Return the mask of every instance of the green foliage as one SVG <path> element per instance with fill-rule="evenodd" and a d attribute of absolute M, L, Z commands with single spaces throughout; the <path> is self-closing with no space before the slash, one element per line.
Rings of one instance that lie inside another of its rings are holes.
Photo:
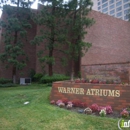
<path fill-rule="evenodd" d="M 65 26 L 66 26 L 64 22 L 67 17 L 67 12 L 64 1 L 62 0 L 56 1 L 58 0 L 49 0 L 51 1 L 45 0 L 46 1 L 41 1 L 42 3 L 46 2 L 46 6 L 43 6 L 43 7 L 37 15 L 34 14 L 33 17 L 34 22 L 40 26 L 44 26 L 44 28 L 41 28 L 40 33 L 36 36 L 35 37 L 31 42 L 33 44 L 38 44 L 38 45 L 42 43 L 44 48 L 41 48 L 40 52 L 38 52 L 38 58 L 41 64 L 47 64 L 49 69 L 49 75 L 52 70 L 52 74 L 53 72 L 53 67 L 52 67 L 55 63 L 56 58 L 60 58 L 61 57 L 57 55 L 55 56 L 54 57 L 53 53 L 55 50 L 59 52 L 62 52 L 64 49 L 64 44 L 66 43 L 68 36 L 67 36 L 68 31 Z"/>
<path fill-rule="evenodd" d="M 8 2 L 10 1 L 2 0 L 4 1 L 1 1 L 0 5 L 3 9 L 3 15 L 7 16 L 6 17 L 6 19 L 0 21 L 0 25 L 4 31 L 2 31 L 2 35 L 3 39 L 2 43 L 4 43 L 4 48 L 5 46 L 3 53 L 0 54 L 0 59 L 2 62 L 6 62 L 8 64 L 4 67 L 8 67 L 11 66 L 12 68 L 13 78 L 15 74 L 16 76 L 16 70 L 22 69 L 26 66 L 27 56 L 23 48 L 24 48 L 24 44 L 26 44 L 27 38 L 27 29 L 31 28 L 30 19 L 30 17 L 31 13 L 29 8 L 31 3 L 29 2 L 31 1 L 26 2 L 22 0 L 11 0 L 9 4 Z M 16 5 L 15 7 L 8 5 L 13 3 L 15 5 Z M 13 83 L 14 82 L 17 80 L 13 79 Z"/>
<path fill-rule="evenodd" d="M 4 13 L 8 14 L 7 15 L 6 22 L 5 21 L 1 21 L 0 24 L 1 27 L 5 29 L 5 30 L 2 35 L 4 39 L 5 46 L 5 50 L 1 55 L 0 53 L 0 58 L 4 63 L 5 59 L 7 61 L 9 65 L 13 65 L 14 66 L 18 69 L 21 69 L 26 66 L 25 60 L 26 56 L 26 55 L 23 49 L 23 40 L 26 40 L 27 38 L 27 33 L 26 29 L 29 28 L 30 28 L 31 25 L 28 22 L 27 18 L 29 15 L 29 9 L 19 9 L 18 7 L 14 8 L 8 5 L 9 6 L 4 6 Z M 19 60 L 19 58 L 20 56 L 22 56 L 25 58 L 21 60 Z M 22 20 L 21 18 L 22 16 Z"/>
<path fill-rule="evenodd" d="M 41 80 L 40 79 L 44 76 L 43 75 L 42 73 L 36 73 L 33 78 L 35 82 L 36 80 L 37 82 Z"/>
<path fill-rule="evenodd" d="M 57 81 L 69 80 L 70 78 L 70 77 L 60 74 L 53 74 L 53 76 L 46 75 L 41 78 L 40 83 L 51 83 Z"/>
<path fill-rule="evenodd" d="M 67 43 L 69 47 L 68 48 L 67 52 L 64 53 L 67 53 L 71 60 L 78 60 L 76 59 L 80 56 L 83 56 L 92 45 L 91 43 L 84 41 L 83 41 L 85 33 L 86 35 L 87 33 L 86 28 L 87 28 L 93 25 L 94 21 L 92 18 L 88 18 L 87 16 L 88 14 L 91 10 L 92 4 L 91 0 L 70 0 L 68 3 L 68 9 L 72 12 L 71 15 L 68 15 L 68 20 L 67 18 L 68 25 L 68 29 L 67 27 L 69 34 L 70 32 L 71 38 L 72 39 L 69 39 Z"/>
<path fill-rule="evenodd" d="M 0 79 L 0 84 L 3 84 L 12 83 L 12 80 L 11 79 L 1 78 Z"/>
<path fill-rule="evenodd" d="M 41 63 L 45 62 L 47 64 L 54 64 L 55 62 L 55 61 L 54 57 L 44 56 L 40 57 L 39 56 L 39 60 Z"/>
<path fill-rule="evenodd" d="M 46 6 L 43 6 L 43 7 L 37 15 L 33 14 L 33 19 L 35 23 L 42 27 L 43 25 L 44 27 L 45 28 L 41 28 L 40 33 L 30 42 L 33 44 L 38 44 L 38 45 L 42 43 L 44 44 L 43 48 L 38 53 L 38 58 L 41 64 L 47 64 L 49 69 L 49 75 L 51 70 L 53 74 L 53 67 L 52 67 L 55 63 L 56 58 L 59 58 L 63 64 L 65 66 L 67 62 L 71 60 L 76 60 L 81 56 L 91 47 L 91 43 L 85 42 L 83 40 L 84 36 L 87 32 L 86 33 L 86 28 L 91 26 L 94 22 L 94 20 L 90 18 L 87 17 L 87 16 L 91 9 L 92 5 L 92 4 L 91 0 L 72 0 L 66 1 L 66 3 L 65 4 L 63 0 L 56 1 L 58 0 L 47 0 L 43 1 L 41 0 L 42 3 L 46 2 Z M 64 53 L 65 55 L 61 57 L 53 54 L 55 50 L 61 53 Z M 69 47 L 66 50 L 65 47 Z M 84 52 L 81 51 L 84 50 Z"/>
<path fill-rule="evenodd" d="M 33 82 L 34 80 L 34 78 L 33 78 L 36 73 L 34 69 L 30 69 L 29 73 L 29 77 L 30 77 Z"/>
<path fill-rule="evenodd" d="M 0 84 L 0 87 L 17 87 L 19 85 L 11 83 L 7 83 L 5 84 Z"/>

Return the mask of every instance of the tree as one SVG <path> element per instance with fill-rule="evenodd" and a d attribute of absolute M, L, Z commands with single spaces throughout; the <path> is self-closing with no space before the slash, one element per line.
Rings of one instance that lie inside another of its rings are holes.
<path fill-rule="evenodd" d="M 87 34 L 86 28 L 90 27 L 94 22 L 95 21 L 91 18 L 87 17 L 88 14 L 91 10 L 91 8 L 93 4 L 91 1 L 92 0 L 70 0 L 68 3 L 68 9 L 70 12 L 68 16 L 68 21 L 67 19 L 68 25 L 68 30 L 70 38 L 67 39 L 69 39 L 67 43 L 68 43 L 68 50 L 66 52 L 68 55 L 71 61 L 71 79 L 73 82 L 74 72 L 74 62 L 80 57 L 84 55 L 91 46 L 92 44 L 83 40 L 85 35 Z"/>
<path fill-rule="evenodd" d="M 31 2 L 26 2 L 23 0 L 16 0 L 4 1 L 5 0 L 1 1 L 1 6 L 3 9 L 3 14 L 6 15 L 7 15 L 7 17 L 5 21 L 0 21 L 0 26 L 1 26 L 3 30 L 2 34 L 3 38 L 3 41 L 5 48 L 4 52 L 0 54 L 0 60 L 7 63 L 7 66 L 5 67 L 12 67 L 12 73 L 13 83 L 16 83 L 16 71 L 19 69 L 23 69 L 26 65 L 26 61 L 27 57 L 23 49 L 25 43 L 27 38 L 27 28 L 31 28 L 31 24 L 29 23 L 30 17 L 30 8 Z M 17 6 L 13 7 L 9 5 L 6 5 L 9 3 Z"/>
<path fill-rule="evenodd" d="M 34 21 L 40 26 L 41 26 L 45 27 L 40 29 L 40 34 L 36 36 L 32 42 L 34 44 L 38 44 L 43 43 L 43 47 L 41 51 L 38 54 L 40 62 L 45 62 L 48 66 L 49 77 L 53 75 L 53 69 L 52 67 L 55 62 L 55 58 L 53 54 L 54 50 L 58 50 L 61 51 L 68 56 L 72 63 L 71 66 L 71 76 L 73 80 L 74 70 L 74 61 L 78 59 L 83 53 L 82 54 L 82 49 L 86 50 L 92 45 L 83 41 L 83 38 L 86 33 L 85 29 L 93 24 L 93 19 L 87 18 L 87 14 L 91 11 L 92 4 L 91 0 L 70 0 L 67 2 L 65 4 L 63 0 L 56 1 L 58 0 L 44 0 L 41 2 L 47 2 L 46 6 L 43 6 L 42 10 L 40 10 L 39 14 L 34 17 Z M 69 49 L 65 50 L 64 48 L 60 49 L 61 46 L 64 47 L 63 45 L 67 45 Z M 48 51 L 48 55 L 47 56 L 45 52 Z"/>
<path fill-rule="evenodd" d="M 63 21 L 64 21 L 67 15 L 67 11 L 64 9 L 66 8 L 64 2 L 63 4 L 63 0 L 43 0 L 42 3 L 46 2 L 46 5 L 42 7 L 42 8 L 38 14 L 33 17 L 34 21 L 38 24 L 37 25 L 41 26 L 40 33 L 40 34 L 36 36 L 32 42 L 32 44 L 41 44 L 42 42 L 43 48 L 38 52 L 38 56 L 41 63 L 46 63 L 48 66 L 49 77 L 53 75 L 53 66 L 55 63 L 54 50 L 61 51 L 63 50 L 62 46 L 65 44 L 67 36 L 66 37 L 67 31 Z M 46 53 L 47 51 L 47 55 Z"/>

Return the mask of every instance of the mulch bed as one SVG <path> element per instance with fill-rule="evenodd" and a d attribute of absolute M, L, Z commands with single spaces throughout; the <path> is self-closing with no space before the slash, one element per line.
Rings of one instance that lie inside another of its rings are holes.
<path fill-rule="evenodd" d="M 64 107 L 65 108 L 61 108 L 61 109 L 65 109 L 72 112 L 76 112 L 80 114 L 86 114 L 84 112 L 82 113 L 78 112 L 80 111 L 84 111 L 85 108 L 75 107 L 70 108 L 72 109 L 68 109 Z M 120 113 L 120 112 L 115 111 L 111 114 L 107 114 L 106 117 L 111 118 L 121 118 Z M 91 115 L 96 116 L 100 116 L 98 112 L 94 112 L 96 113 L 92 113 Z M 58 107 L 58 106 L 57 105 L 57 107 Z"/>

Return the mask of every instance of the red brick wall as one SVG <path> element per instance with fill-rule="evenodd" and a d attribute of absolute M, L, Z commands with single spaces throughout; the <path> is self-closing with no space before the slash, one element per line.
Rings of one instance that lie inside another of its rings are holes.
<path fill-rule="evenodd" d="M 92 46 L 85 55 L 83 58 L 82 56 L 81 65 L 104 64 L 111 63 L 130 62 L 130 38 L 129 34 L 130 30 L 130 22 L 125 21 L 117 18 L 115 18 L 106 14 L 102 14 L 102 13 L 96 11 L 92 11 L 88 16 L 94 18 L 95 22 L 95 24 L 87 30 L 88 32 L 84 39 L 84 40 L 92 43 Z"/>
<path fill-rule="evenodd" d="M 119 111 L 122 110 L 124 108 L 128 107 L 129 103 L 130 95 L 130 86 L 126 85 L 126 86 L 121 85 L 109 84 L 110 85 L 102 84 L 95 84 L 79 83 L 79 84 L 67 82 L 54 82 L 52 88 L 50 98 L 50 100 L 54 100 L 56 101 L 60 99 L 61 100 L 68 99 L 66 100 L 73 101 L 80 101 L 88 104 L 88 106 L 93 105 L 91 104 L 96 103 L 100 106 L 102 106 L 111 105 L 114 111 L 115 110 Z M 58 87 L 65 87 L 63 88 L 67 90 L 67 87 L 71 88 L 69 89 L 75 88 L 75 93 L 74 93 L 70 90 L 69 92 L 69 90 L 65 92 L 65 91 L 60 92 L 58 91 Z M 95 89 L 92 95 L 91 89 Z M 105 95 L 107 96 L 104 96 L 103 91 L 105 91 Z M 88 92 L 90 89 L 90 93 Z M 111 92 L 113 93 L 108 93 Z M 99 91 L 101 92 L 98 92 Z"/>
<path fill-rule="evenodd" d="M 102 14 L 102 13 L 96 11 L 92 11 L 89 15 L 89 17 L 92 17 L 96 21 L 94 25 L 91 28 L 87 29 L 88 33 L 85 37 L 84 40 L 92 43 L 92 46 L 85 55 L 81 59 L 81 69 L 82 77 L 84 78 L 87 76 L 85 75 L 95 74 L 97 75 L 102 73 L 105 77 L 105 75 L 113 76 L 111 75 L 120 76 L 121 79 L 123 83 L 124 82 L 130 83 L 130 57 L 130 38 L 129 34 L 130 30 L 130 22 L 125 21 L 117 18 L 115 18 L 106 14 Z"/>
<path fill-rule="evenodd" d="M 129 83 L 129 75 L 130 75 L 129 71 L 130 67 L 129 63 L 121 63 L 117 64 L 109 64 L 93 65 L 89 65 L 81 66 L 82 77 L 86 79 L 86 78 L 91 79 L 88 77 L 92 77 L 93 75 L 93 79 L 95 74 L 95 78 L 98 79 L 98 75 L 102 77 L 102 80 L 111 79 L 111 80 L 118 79 L 120 80 L 118 81 L 125 83 Z M 101 78 L 100 79 L 101 81 Z"/>

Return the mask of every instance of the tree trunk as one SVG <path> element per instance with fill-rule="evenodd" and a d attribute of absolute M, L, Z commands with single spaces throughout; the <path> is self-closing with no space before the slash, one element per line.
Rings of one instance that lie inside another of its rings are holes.
<path fill-rule="evenodd" d="M 48 67 L 49 71 L 48 69 L 49 73 L 49 76 L 52 76 L 53 74 L 53 70 L 52 66 L 53 68 L 52 63 L 49 63 Z M 53 49 L 49 51 L 49 57 L 52 57 L 53 55 Z"/>
<path fill-rule="evenodd" d="M 55 30 L 55 20 L 52 22 L 54 23 L 51 27 L 51 41 L 49 51 L 49 58 L 52 57 L 53 57 L 53 53 L 54 47 L 53 47 L 55 40 L 55 32 L 54 34 Z M 53 63 L 51 63 L 53 62 L 49 63 L 48 67 L 49 71 L 48 69 L 49 73 L 49 76 L 52 76 L 53 74 Z M 52 9 L 52 15 L 55 15 L 55 2 L 51 4 L 53 5 Z"/>
<path fill-rule="evenodd" d="M 16 68 L 17 67 L 13 66 L 13 78 L 12 76 L 13 80 L 13 83 L 16 84 Z"/>
<path fill-rule="evenodd" d="M 74 60 L 72 59 L 71 63 L 72 61 L 71 66 L 71 80 L 73 83 L 74 79 Z"/>
<path fill-rule="evenodd" d="M 16 82 L 16 66 L 13 66 L 13 71 L 12 69 L 13 73 L 13 77 L 12 75 L 14 85 Z M 18 44 L 17 43 L 18 34 L 16 30 L 14 36 L 14 45 Z"/>

